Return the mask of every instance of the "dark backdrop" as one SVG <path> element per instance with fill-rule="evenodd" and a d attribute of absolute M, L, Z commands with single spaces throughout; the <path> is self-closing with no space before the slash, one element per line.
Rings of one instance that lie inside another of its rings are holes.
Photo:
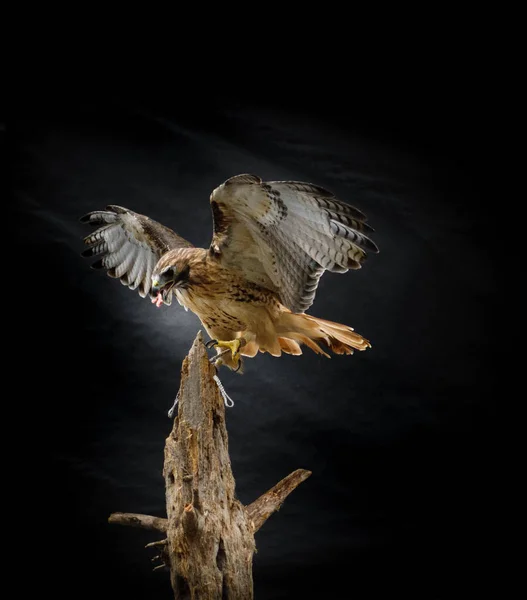
<path fill-rule="evenodd" d="M 81 214 L 113 202 L 158 219 L 197 245 L 208 246 L 211 234 L 208 194 L 231 175 L 247 172 L 269 179 L 307 180 L 326 187 L 367 214 L 380 250 L 359 272 L 323 276 L 311 314 L 349 324 L 373 342 L 371 351 L 328 360 L 306 351 L 302 357 L 258 357 L 247 362 L 244 376 L 224 372 L 222 380 L 236 405 L 227 411 L 231 458 L 240 500 L 247 504 L 297 467 L 314 472 L 257 535 L 254 576 L 257 599 L 344 597 L 371 599 L 397 595 L 419 599 L 467 597 L 489 584 L 486 559 L 494 553 L 491 493 L 494 475 L 490 434 L 494 417 L 491 324 L 495 293 L 495 249 L 485 242 L 488 213 L 480 207 L 486 139 L 480 124 L 476 93 L 465 80 L 440 76 L 426 80 L 383 79 L 375 85 L 291 82 L 236 94 L 235 76 L 224 94 L 134 83 L 118 91 L 100 88 L 40 88 L 38 103 L 24 97 L 7 131 L 12 165 L 19 266 L 8 282 L 26 327 L 14 342 L 16 350 L 30 354 L 30 366 L 17 377 L 17 402 L 31 431 L 27 440 L 31 463 L 24 486 L 38 532 L 39 562 L 57 597 L 170 598 L 168 576 L 152 572 L 145 544 L 160 536 L 132 529 L 111 527 L 105 522 L 112 510 L 164 515 L 163 445 L 172 425 L 166 414 L 178 389 L 180 364 L 199 329 L 199 320 L 176 305 L 159 309 L 104 275 L 92 272 L 80 255 L 85 228 L 77 221 Z"/>

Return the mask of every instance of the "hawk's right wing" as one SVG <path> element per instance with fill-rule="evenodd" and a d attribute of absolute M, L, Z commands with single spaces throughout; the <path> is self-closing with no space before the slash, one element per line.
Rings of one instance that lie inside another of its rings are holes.
<path fill-rule="evenodd" d="M 243 174 L 231 178 L 215 189 L 211 195 L 214 229 L 211 250 L 224 267 L 237 271 L 250 281 L 276 292 L 285 306 L 294 312 L 305 312 L 313 302 L 320 277 L 326 271 L 343 273 L 350 269 L 359 269 L 368 252 L 378 253 L 377 245 L 366 235 L 374 230 L 366 223 L 366 216 L 356 208 L 339 200 L 329 191 L 311 183 L 292 181 L 275 181 L 263 182 L 258 176 Z"/>
<path fill-rule="evenodd" d="M 116 205 L 109 205 L 106 210 L 90 212 L 81 218 L 81 222 L 97 226 L 96 230 L 85 238 L 83 242 L 89 246 L 82 254 L 85 258 L 99 255 L 103 257 L 91 266 L 95 269 L 105 269 L 110 277 L 117 278 L 131 289 L 137 289 L 141 297 L 145 297 L 150 290 L 152 272 L 160 257 L 172 248 L 193 247 L 190 243 L 165 226 L 142 215 Z"/>

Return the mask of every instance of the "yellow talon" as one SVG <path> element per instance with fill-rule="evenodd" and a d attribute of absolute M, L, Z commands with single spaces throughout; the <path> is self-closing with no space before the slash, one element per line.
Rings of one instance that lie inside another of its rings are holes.
<path fill-rule="evenodd" d="M 242 345 L 242 341 L 239 339 L 228 341 L 218 341 L 216 345 L 217 347 L 230 348 L 233 361 L 237 362 L 239 358 L 239 350 Z"/>

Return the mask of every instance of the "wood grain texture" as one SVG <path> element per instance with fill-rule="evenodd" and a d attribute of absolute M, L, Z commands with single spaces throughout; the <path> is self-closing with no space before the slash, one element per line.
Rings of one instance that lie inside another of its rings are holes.
<path fill-rule="evenodd" d="M 176 600 L 251 600 L 253 596 L 252 562 L 255 549 L 254 535 L 272 513 L 279 509 L 286 497 L 312 473 L 300 469 L 289 475 L 246 508 L 235 496 L 235 484 L 229 455 L 224 402 L 213 377 L 216 373 L 215 367 L 211 365 L 200 332 L 182 366 L 178 413 L 171 432 L 166 441 L 163 473 L 166 486 L 167 519 L 126 513 L 113 513 L 108 522 L 166 531 L 166 539 L 149 545 L 161 547 L 159 558 L 170 571 L 171 582 Z"/>

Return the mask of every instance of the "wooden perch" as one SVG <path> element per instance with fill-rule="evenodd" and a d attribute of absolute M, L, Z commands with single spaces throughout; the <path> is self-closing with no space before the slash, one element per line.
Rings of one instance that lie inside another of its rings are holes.
<path fill-rule="evenodd" d="M 310 476 L 311 472 L 301 469 L 292 473 L 248 506 L 243 506 L 235 496 L 235 484 L 229 456 L 224 402 L 214 378 L 216 368 L 211 365 L 200 332 L 182 366 L 178 413 L 165 446 L 164 476 L 166 487 L 167 519 L 137 514 L 115 513 L 110 516 L 109 522 L 166 532 L 166 539 L 147 545 L 157 547 L 160 553 L 158 557 L 170 571 L 171 582 L 176 600 L 251 600 L 253 596 L 252 561 L 255 550 L 254 535 L 271 515 L 280 508 L 285 499 L 298 485 Z"/>

